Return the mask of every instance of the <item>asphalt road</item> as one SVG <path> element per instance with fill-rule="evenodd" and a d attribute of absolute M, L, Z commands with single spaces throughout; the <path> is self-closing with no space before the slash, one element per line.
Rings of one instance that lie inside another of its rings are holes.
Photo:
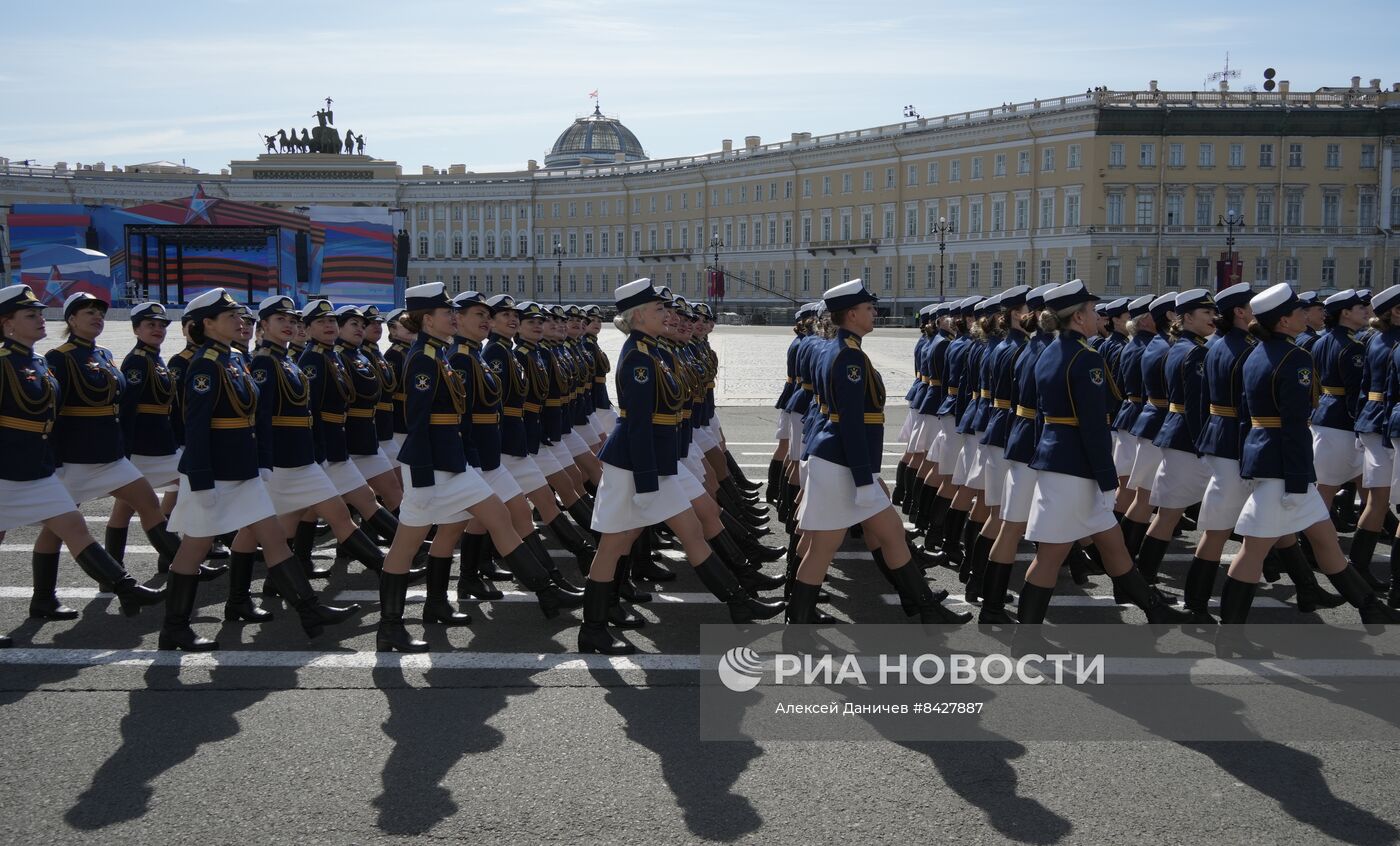
<path fill-rule="evenodd" d="M 0 654 L 0 716 L 7 764 L 0 768 L 0 809 L 6 843 L 366 843 L 416 836 L 487 843 L 645 842 L 1270 843 L 1392 843 L 1400 839 L 1400 812 L 1394 803 L 1397 745 L 1366 740 L 1321 743 L 1038 741 L 974 731 L 962 742 L 706 742 L 699 740 L 698 625 L 724 621 L 723 611 L 688 572 L 642 611 L 653 624 L 632 635 L 644 654 L 614 661 L 573 656 L 576 613 L 546 622 L 525 595 L 480 606 L 471 628 L 428 631 L 429 656 L 377 656 L 373 651 L 373 578 L 338 571 L 325 593 L 369 601 L 364 615 L 308 644 L 290 613 L 274 600 L 277 620 L 256 627 L 220 623 L 225 580 L 202 586 L 196 628 L 219 639 L 225 650 L 210 657 L 155 652 L 160 607 L 128 620 L 63 556 L 61 596 L 84 614 L 77 622 L 37 624 L 25 619 L 33 529 L 12 531 L 0 545 L 0 630 L 14 633 L 18 648 Z M 893 623 L 902 619 L 858 546 L 850 542 L 833 570 L 834 611 L 845 619 Z M 1139 611 L 1112 606 L 1106 576 L 1084 590 L 1063 579 L 1049 618 L 1053 623 L 1144 621 Z M 764 478 L 774 416 L 768 408 L 726 408 L 721 413 L 732 448 L 753 479 Z M 1347 609 L 1300 617 L 1285 582 L 1262 589 L 1253 619 L 1263 622 L 1351 622 Z M 1174 545 L 1162 570 L 1167 588 L 1179 590 L 1194 539 L 1188 534 Z M 134 530 L 127 559 L 135 574 L 158 583 L 153 551 Z M 98 537 L 109 503 L 85 507 Z M 949 571 L 941 570 L 936 585 L 962 592 Z M 889 444 L 885 476 L 891 480 L 899 446 Z M 1243 701 L 1269 697 L 1264 687 L 1235 694 Z M 889 434 L 896 434 L 903 411 L 891 408 Z"/>

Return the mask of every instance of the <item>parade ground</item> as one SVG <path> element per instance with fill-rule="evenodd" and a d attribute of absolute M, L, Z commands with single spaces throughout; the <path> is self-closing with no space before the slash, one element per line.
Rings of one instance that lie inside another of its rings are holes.
<path fill-rule="evenodd" d="M 672 548 L 663 554 L 681 576 L 641 607 L 648 627 L 628 634 L 641 652 L 622 658 L 574 655 L 577 611 L 547 622 L 519 588 L 503 601 L 474 604 L 471 627 L 425 630 L 433 652 L 414 656 L 374 653 L 376 585 L 372 574 L 338 567 L 322 595 L 366 605 L 363 614 L 310 643 L 280 600 L 263 600 L 277 618 L 260 626 L 221 623 L 227 578 L 200 586 L 194 628 L 222 643 L 220 652 L 198 655 L 155 651 L 160 606 L 126 619 L 64 553 L 58 597 L 83 613 L 78 621 L 40 624 L 25 618 L 34 528 L 11 531 L 0 546 L 0 630 L 14 634 L 16 648 L 0 652 L 0 717 L 7 743 L 0 792 L 6 843 L 365 843 L 417 838 L 485 843 L 899 842 L 914 843 L 1393 843 L 1400 837 L 1400 812 L 1394 804 L 1397 745 L 1382 743 L 1031 741 L 975 729 L 959 742 L 701 741 L 699 625 L 727 618 Z M 722 326 L 713 336 L 720 358 L 721 417 L 731 450 L 752 479 L 765 479 L 787 330 Z M 832 613 L 845 621 L 896 623 L 904 617 L 859 542 L 849 540 L 831 570 Z M 884 476 L 892 485 L 913 330 L 879 330 L 864 345 L 889 387 Z M 1049 615 L 1057 623 L 1143 623 L 1141 611 L 1112 604 L 1107 576 L 1077 587 L 1064 576 Z M 1352 623 L 1347 607 L 1300 617 L 1287 580 L 1260 589 L 1251 623 Z M 1188 531 L 1173 544 L 1163 568 L 1163 587 L 1178 594 L 1195 536 Z M 136 577 L 158 585 L 155 550 L 134 529 L 126 560 Z M 130 344 L 128 324 L 113 320 L 103 341 L 120 355 Z M 959 608 L 962 590 L 951 570 L 939 569 L 934 580 Z M 1242 702 L 1270 696 L 1267 685 L 1219 687 Z M 99 538 L 111 500 L 82 508 Z M 417 632 L 421 586 L 410 592 L 408 623 Z M 1019 586 L 1032 550 L 1024 546 L 1011 586 Z M 605 327 L 604 348 L 614 355 L 622 337 Z"/>

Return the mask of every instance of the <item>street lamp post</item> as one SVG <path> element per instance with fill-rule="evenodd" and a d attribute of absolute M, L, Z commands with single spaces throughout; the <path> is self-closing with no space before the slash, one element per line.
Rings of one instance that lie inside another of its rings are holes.
<path fill-rule="evenodd" d="M 1228 210 L 1228 214 L 1218 217 L 1217 227 L 1226 228 L 1226 237 L 1225 274 L 1223 279 L 1218 282 L 1218 288 L 1222 288 L 1235 283 L 1232 279 L 1235 263 L 1234 246 L 1235 242 L 1234 229 L 1238 227 L 1243 228 L 1244 218 L 1233 208 Z"/>
<path fill-rule="evenodd" d="M 553 254 L 556 260 L 556 276 L 555 280 L 556 296 L 556 302 L 562 305 L 562 259 L 565 253 L 562 244 L 557 238 L 553 248 Z"/>
<path fill-rule="evenodd" d="M 710 297 L 711 307 L 717 317 L 721 306 L 722 294 L 718 292 L 718 286 L 723 284 L 723 276 L 719 264 L 719 250 L 725 246 L 716 229 L 713 235 L 710 244 L 713 253 L 712 268 L 713 277 L 710 287 Z"/>
<path fill-rule="evenodd" d="M 944 302 L 944 279 L 946 244 L 946 235 L 950 233 L 956 233 L 955 225 L 948 222 L 945 217 L 940 217 L 937 223 L 932 225 L 930 234 L 937 234 L 940 258 L 939 279 L 939 302 Z"/>

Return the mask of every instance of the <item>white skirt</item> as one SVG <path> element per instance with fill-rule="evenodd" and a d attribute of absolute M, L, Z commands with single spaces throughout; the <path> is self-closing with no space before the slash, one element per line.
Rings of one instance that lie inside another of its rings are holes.
<path fill-rule="evenodd" d="M 1161 450 L 1162 460 L 1154 476 L 1149 502 L 1154 506 L 1175 509 L 1182 509 L 1201 502 L 1211 477 L 1211 467 L 1196 454 L 1168 448 Z"/>
<path fill-rule="evenodd" d="M 102 464 L 89 464 L 67 463 L 57 468 L 56 475 L 77 505 L 106 496 L 126 485 L 143 478 L 142 472 L 128 459 L 122 458 L 116 461 Z"/>
<path fill-rule="evenodd" d="M 1034 542 L 1069 543 L 1113 528 L 1117 522 L 1110 506 L 1103 507 L 1098 504 L 1100 490 L 1095 480 L 1047 471 L 1039 471 L 1030 513 L 1027 523 L 1026 539 Z"/>
<path fill-rule="evenodd" d="M 920 414 L 910 414 L 914 421 L 911 433 L 905 440 L 908 445 L 907 451 L 912 453 L 927 454 L 933 442 L 935 435 L 942 429 L 938 418 L 932 415 Z"/>
<path fill-rule="evenodd" d="M 130 460 L 158 493 L 178 489 L 179 471 L 178 467 L 182 454 L 182 449 L 178 448 L 174 454 L 165 456 L 153 456 L 134 454 L 130 456 Z"/>
<path fill-rule="evenodd" d="M 1158 468 L 1161 464 L 1163 459 L 1162 450 L 1146 438 L 1137 438 L 1138 442 L 1131 473 L 1129 475 L 1129 487 L 1139 489 L 1151 491 Z"/>
<path fill-rule="evenodd" d="M 1029 519 L 1033 502 L 1038 471 L 1021 462 L 1007 460 L 1005 464 L 1005 489 L 1002 496 L 1001 519 L 1009 522 L 1025 524 Z"/>
<path fill-rule="evenodd" d="M 68 490 L 54 474 L 41 479 L 26 481 L 0 480 L 0 532 L 41 522 L 76 510 L 76 504 Z"/>
<path fill-rule="evenodd" d="M 216 481 L 213 489 L 195 491 L 190 488 L 188 477 L 181 475 L 177 502 L 168 520 L 168 528 L 183 535 L 200 538 L 210 538 L 239 530 L 265 519 L 276 516 L 276 510 L 265 486 L 260 478 L 241 481 Z"/>
<path fill-rule="evenodd" d="M 1242 536 L 1265 538 L 1276 538 L 1302 531 L 1311 526 L 1330 518 L 1328 510 L 1314 484 L 1308 486 L 1307 497 L 1301 507 L 1286 509 L 1282 506 L 1285 489 L 1283 479 L 1257 479 L 1241 511 L 1236 530 Z"/>
<path fill-rule="evenodd" d="M 516 481 L 510 471 L 503 463 L 493 470 L 481 472 L 482 477 L 490 487 L 493 493 L 503 502 L 507 501 L 523 494 L 522 488 Z"/>
<path fill-rule="evenodd" d="M 338 494 L 343 496 L 366 485 L 365 480 L 352 460 L 341 462 L 322 462 L 321 466 L 336 488 Z"/>
<path fill-rule="evenodd" d="M 1121 479 L 1130 476 L 1136 454 L 1139 439 L 1125 431 L 1113 431 L 1113 455 L 1116 473 Z"/>
<path fill-rule="evenodd" d="M 983 469 L 981 476 L 983 495 L 982 500 L 984 505 L 991 507 L 1000 507 L 1003 503 L 1006 478 L 1006 462 L 1002 448 L 983 444 L 981 450 Z"/>
<path fill-rule="evenodd" d="M 385 473 L 393 472 L 393 465 L 387 455 L 381 450 L 373 455 L 352 455 L 351 460 L 364 480 L 368 480 Z"/>
<path fill-rule="evenodd" d="M 693 440 L 695 444 L 699 446 L 702 452 L 707 452 L 718 447 L 719 443 L 707 427 L 698 427 L 693 430 Z"/>
<path fill-rule="evenodd" d="M 595 501 L 591 529 L 601 533 L 617 533 L 661 523 L 691 508 L 690 498 L 686 496 L 678 476 L 660 476 L 658 482 L 658 490 L 644 495 L 640 507 L 634 499 L 636 492 L 634 476 L 630 471 L 603 462 L 603 470 Z"/>
<path fill-rule="evenodd" d="M 904 421 L 899 431 L 898 440 L 907 443 L 911 443 L 915 415 L 911 408 Z"/>
<path fill-rule="evenodd" d="M 964 449 L 971 451 L 970 462 L 966 484 L 967 486 L 979 491 L 985 491 L 986 456 L 989 449 L 978 442 L 979 434 L 966 435 L 967 439 Z"/>
<path fill-rule="evenodd" d="M 1363 468 L 1363 457 L 1354 432 L 1322 426 L 1312 426 L 1312 437 L 1314 456 L 1314 466 L 1318 485 L 1339 486 L 1360 476 Z"/>
<path fill-rule="evenodd" d="M 1357 436 L 1361 443 L 1363 451 L 1362 484 L 1364 488 L 1384 488 L 1390 486 L 1394 468 L 1394 449 L 1384 446 L 1382 434 L 1377 433 L 1364 433 Z"/>
<path fill-rule="evenodd" d="M 954 434 L 955 422 L 951 414 L 940 417 L 935 417 L 934 432 L 926 456 L 930 460 L 939 466 L 939 475 L 951 475 L 956 459 L 956 453 L 950 449 L 959 443 L 950 441 L 950 434 Z"/>
<path fill-rule="evenodd" d="M 792 416 L 789 412 L 779 410 L 776 422 L 774 436 L 776 440 L 791 440 L 791 426 L 789 418 Z"/>
<path fill-rule="evenodd" d="M 563 435 L 563 442 L 567 449 L 571 460 L 574 457 L 592 453 L 591 449 L 581 436 L 575 430 L 570 430 Z"/>
<path fill-rule="evenodd" d="M 689 457 L 678 463 L 677 477 L 686 496 L 690 502 L 705 496 L 706 492 L 703 482 L 703 469 L 695 458 Z"/>
<path fill-rule="evenodd" d="M 264 484 L 273 504 L 275 512 L 279 516 L 302 512 L 312 506 L 335 498 L 339 495 L 335 486 L 320 464 L 313 463 L 299 467 L 274 467 L 264 479 Z"/>
<path fill-rule="evenodd" d="M 546 476 L 556 475 L 564 470 L 547 445 L 541 444 L 536 453 L 530 457 L 541 472 Z"/>
<path fill-rule="evenodd" d="M 548 449 L 562 470 L 574 465 L 574 456 L 564 442 L 558 442 L 547 446 L 542 445 L 541 449 Z"/>
<path fill-rule="evenodd" d="M 975 442 L 972 437 L 949 429 L 947 437 L 949 445 L 947 451 L 948 456 L 952 463 L 952 478 L 953 484 L 960 486 L 968 485 L 975 461 Z"/>
<path fill-rule="evenodd" d="M 387 457 L 392 468 L 398 468 L 400 465 L 397 458 L 402 442 L 397 435 L 393 438 L 379 441 L 380 452 Z"/>
<path fill-rule="evenodd" d="M 615 427 L 618 418 L 615 410 L 611 408 L 597 408 L 594 413 L 600 425 L 601 430 L 604 437 L 611 433 Z"/>
<path fill-rule="evenodd" d="M 855 501 L 857 494 L 853 476 L 848 468 L 814 456 L 808 460 L 809 481 L 804 490 L 804 498 L 798 509 L 798 524 L 801 529 L 815 531 L 847 529 L 875 516 L 891 506 L 890 498 L 882 492 L 880 502 L 866 506 L 858 506 Z"/>
<path fill-rule="evenodd" d="M 405 489 L 399 516 L 400 524 L 416 527 L 462 523 L 470 518 L 469 507 L 491 496 L 493 490 L 477 471 L 469 467 L 462 473 L 434 470 L 434 485 L 426 487 L 414 487 L 410 473 L 404 475 Z"/>
<path fill-rule="evenodd" d="M 531 492 L 547 486 L 547 481 L 545 475 L 530 456 L 519 457 L 502 454 L 502 465 L 506 468 L 522 491 Z"/>
<path fill-rule="evenodd" d="M 1238 460 L 1206 455 L 1203 459 L 1210 469 L 1211 475 L 1204 494 L 1197 523 L 1200 530 L 1211 531 L 1234 530 L 1245 502 L 1250 492 L 1250 483 L 1240 477 L 1240 466 Z"/>

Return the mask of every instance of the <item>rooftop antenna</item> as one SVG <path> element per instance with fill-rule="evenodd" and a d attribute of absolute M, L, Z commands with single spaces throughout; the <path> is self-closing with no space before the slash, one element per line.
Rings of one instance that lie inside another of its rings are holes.
<path fill-rule="evenodd" d="M 1227 52 L 1225 58 L 1225 64 L 1223 70 L 1212 73 L 1206 76 L 1203 82 L 1203 87 L 1208 90 L 1214 87 L 1219 83 L 1224 82 L 1228 85 L 1228 81 L 1232 79 L 1236 79 L 1240 77 L 1240 71 L 1236 69 L 1232 70 L 1229 65 L 1229 53 Z"/>

